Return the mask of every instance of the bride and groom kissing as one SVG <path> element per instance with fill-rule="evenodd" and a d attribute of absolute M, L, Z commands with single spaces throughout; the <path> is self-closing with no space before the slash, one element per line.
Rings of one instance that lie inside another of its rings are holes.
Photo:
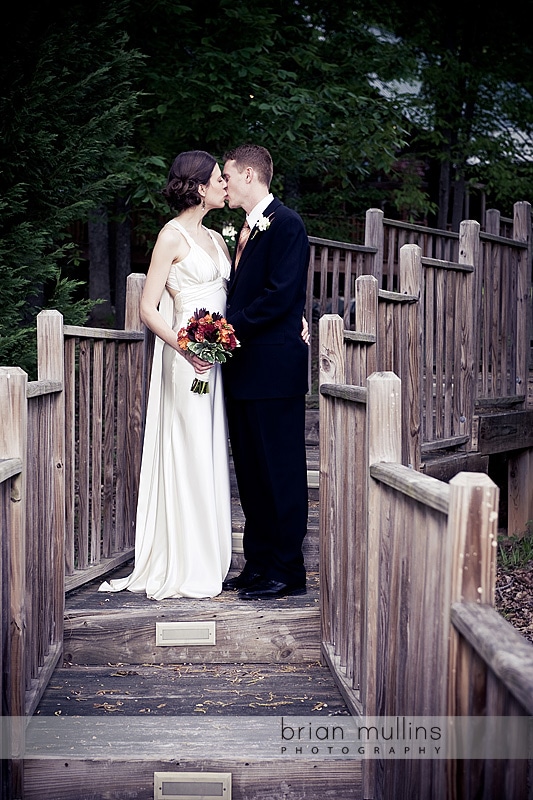
<path fill-rule="evenodd" d="M 272 158 L 265 148 L 250 143 L 226 152 L 222 171 L 213 156 L 203 151 L 188 151 L 175 158 L 163 193 L 176 216 L 163 227 L 155 244 L 141 303 L 141 319 L 156 335 L 138 495 L 134 570 L 128 577 L 102 584 L 101 591 L 144 591 L 149 598 L 212 597 L 223 591 L 237 591 L 241 600 L 270 599 L 306 593 L 306 577 L 302 547 L 307 528 L 308 499 L 305 442 L 305 397 L 308 386 L 308 348 L 302 324 L 309 258 L 308 236 L 300 216 L 271 194 Z M 211 365 L 177 345 L 176 333 L 200 307 L 224 315 L 241 344 L 223 364 Z M 245 525 L 243 541 L 245 566 L 238 576 L 227 578 L 231 562 L 231 511 L 228 434 Z M 242 208 L 246 215 L 232 259 L 220 234 L 203 226 L 203 216 L 227 203 L 230 208 Z M 201 396 L 190 391 L 193 377 L 209 377 L 209 392 Z"/>

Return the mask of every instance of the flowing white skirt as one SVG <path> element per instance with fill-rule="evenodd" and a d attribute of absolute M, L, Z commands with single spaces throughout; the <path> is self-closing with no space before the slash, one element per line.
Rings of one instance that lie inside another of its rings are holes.
<path fill-rule="evenodd" d="M 152 599 L 183 597 L 198 598 L 217 596 L 220 592 L 231 562 L 231 511 L 227 427 L 220 365 L 215 365 L 208 374 L 210 392 L 201 396 L 189 390 L 196 374 L 193 368 L 177 351 L 157 340 L 154 357 L 145 431 L 136 522 L 135 565 L 133 572 L 126 578 L 103 583 L 98 590 L 144 592 Z M 208 296 L 189 298 L 174 316 L 175 331 L 187 321 L 199 304 L 211 311 L 225 309 L 225 290 L 219 281 Z"/>

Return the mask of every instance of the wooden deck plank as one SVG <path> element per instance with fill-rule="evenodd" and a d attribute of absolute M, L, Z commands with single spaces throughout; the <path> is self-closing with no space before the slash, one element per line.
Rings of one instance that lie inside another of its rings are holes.
<path fill-rule="evenodd" d="M 349 711 L 327 667 L 315 662 L 310 664 L 198 665 L 193 664 L 138 666 L 64 667 L 56 671 L 37 709 L 37 715 L 50 716 L 60 714 L 64 716 L 108 716 L 114 713 L 123 716 L 224 715 L 228 716 L 307 715 L 317 716 L 348 715 Z"/>
<path fill-rule="evenodd" d="M 274 600 L 241 601 L 236 592 L 223 592 L 215 598 L 199 600 L 184 598 L 155 601 L 147 599 L 145 594 L 126 591 L 117 593 L 97 592 L 99 581 L 87 585 L 67 598 L 65 623 L 64 656 L 68 662 L 95 666 L 110 663 L 145 664 L 170 663 L 280 663 L 287 662 L 310 663 L 320 660 L 318 573 L 308 573 L 308 594 Z M 157 622 L 197 622 L 214 620 L 216 627 L 216 644 L 212 646 L 157 646 L 155 636 Z M 131 565 L 119 571 L 117 577 L 130 571 Z"/>
<path fill-rule="evenodd" d="M 25 800 L 94 800 L 98 798 L 127 798 L 131 800 L 154 800 L 154 772 L 161 771 L 169 772 L 192 771 L 232 773 L 232 800 L 270 800 L 286 798 L 293 800 L 362 800 L 361 761 L 356 760 L 314 761 L 306 758 L 265 762 L 243 757 L 238 762 L 230 763 L 223 759 L 188 759 L 176 754 L 165 762 L 148 760 L 139 762 L 53 760 L 45 761 L 27 761 L 24 765 Z"/>

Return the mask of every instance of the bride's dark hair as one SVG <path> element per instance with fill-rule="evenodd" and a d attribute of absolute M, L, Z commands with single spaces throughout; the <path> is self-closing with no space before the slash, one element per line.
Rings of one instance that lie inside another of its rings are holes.
<path fill-rule="evenodd" d="M 175 159 L 170 169 L 167 184 L 162 193 L 170 207 L 178 213 L 201 203 L 202 199 L 198 191 L 198 186 L 208 184 L 217 160 L 207 152 L 200 150 L 181 152 Z"/>

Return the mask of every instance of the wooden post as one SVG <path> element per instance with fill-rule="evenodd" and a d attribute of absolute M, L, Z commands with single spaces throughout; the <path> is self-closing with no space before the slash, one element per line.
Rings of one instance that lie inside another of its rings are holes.
<path fill-rule="evenodd" d="M 407 342 L 402 355 L 406 369 L 401 371 L 404 378 L 402 382 L 402 407 L 405 424 L 403 446 L 405 453 L 404 463 L 416 470 L 421 468 L 422 393 L 423 333 L 422 300 L 423 273 L 420 246 L 413 244 L 405 244 L 400 250 L 400 271 L 399 290 L 401 294 L 417 297 L 418 301 L 407 306 Z"/>
<path fill-rule="evenodd" d="M 379 616 L 378 618 L 381 551 L 381 514 L 387 514 L 378 482 L 369 476 L 370 465 L 380 462 L 401 463 L 402 440 L 401 417 L 401 380 L 391 371 L 371 374 L 367 382 L 368 391 L 366 433 L 366 455 L 364 477 L 367 495 L 366 591 L 361 690 L 363 713 L 368 716 L 379 715 L 378 701 L 379 687 L 377 683 L 377 672 Z M 363 761 L 363 797 L 373 797 L 375 762 Z"/>
<path fill-rule="evenodd" d="M 374 257 L 372 274 L 378 280 L 378 288 L 382 289 L 383 260 L 384 256 L 384 239 L 383 212 L 379 209 L 373 208 L 367 210 L 365 222 L 365 246 L 376 247 L 377 251 Z"/>
<path fill-rule="evenodd" d="M 461 310 L 460 318 L 456 320 L 456 330 L 460 330 L 460 337 L 455 333 L 455 389 L 453 406 L 455 435 L 468 435 L 467 451 L 473 450 L 472 437 L 472 429 L 481 353 L 481 299 L 480 240 L 480 225 L 476 220 L 461 221 L 459 237 L 459 263 L 473 265 L 475 271 L 462 273 L 462 279 L 457 282 L 457 291 L 462 295 L 456 304 Z"/>
<path fill-rule="evenodd" d="M 529 202 L 520 202 L 514 204 L 513 238 L 518 241 L 528 243 L 528 248 L 523 251 L 518 263 L 518 273 L 516 278 L 517 290 L 516 324 L 517 338 L 516 348 L 517 358 L 516 367 L 517 383 L 517 393 L 523 393 L 527 399 L 528 369 L 530 340 L 533 334 L 531 296 L 532 292 L 531 279 L 532 252 L 533 250 L 532 233 L 531 206 Z M 525 399 L 523 405 L 527 404 Z"/>
<path fill-rule="evenodd" d="M 365 275 L 357 278 L 355 282 L 355 330 L 360 333 L 364 333 L 376 337 L 376 343 L 369 345 L 366 349 L 366 378 L 377 370 L 378 358 L 377 354 L 378 316 L 378 299 L 379 285 L 375 276 Z"/>
<path fill-rule="evenodd" d="M 126 288 L 125 327 L 125 330 L 143 331 L 143 326 L 140 315 L 140 304 L 146 278 L 146 275 L 142 273 L 132 273 L 127 277 Z"/>
<path fill-rule="evenodd" d="M 528 533 L 533 535 L 533 448 L 521 450 L 514 450 L 509 453 L 508 468 L 508 515 L 507 535 L 523 537 Z"/>
<path fill-rule="evenodd" d="M 335 384 L 343 384 L 345 380 L 345 352 L 343 332 L 344 327 L 342 318 L 337 314 L 322 316 L 319 323 L 320 341 L 319 364 L 319 386 L 326 383 Z"/>
<path fill-rule="evenodd" d="M 332 423 L 332 399 L 319 394 L 319 443 L 320 459 L 319 486 L 320 568 L 320 584 L 321 640 L 327 644 L 332 644 L 332 597 L 334 600 L 334 582 L 335 550 L 333 533 L 331 529 L 331 518 L 335 514 L 334 467 L 335 463 L 329 436 Z M 344 326 L 342 318 L 337 315 L 323 315 L 319 322 L 319 387 L 323 384 L 343 384 L 345 380 L 345 351 L 343 334 Z"/>
<path fill-rule="evenodd" d="M 53 621 L 53 642 L 63 642 L 65 555 L 66 518 L 65 513 L 65 415 L 64 370 L 63 317 L 57 310 L 44 310 L 37 315 L 37 335 L 38 377 L 39 381 L 58 381 L 62 388 L 53 395 L 53 413 L 51 421 L 51 437 L 53 452 L 52 496 L 53 498 L 51 543 L 53 551 L 53 608 L 50 609 Z"/>
<path fill-rule="evenodd" d="M 471 473 L 461 472 L 450 481 L 450 494 L 447 537 L 450 549 L 450 556 L 447 560 L 450 570 L 450 603 L 442 610 L 445 626 L 449 624 L 451 604 L 458 602 L 474 602 L 494 606 L 495 598 L 498 508 L 499 489 L 485 473 Z M 475 684 L 470 667 L 470 649 L 461 647 L 460 636 L 450 624 L 449 676 L 448 712 L 451 717 L 471 714 Z"/>
<path fill-rule="evenodd" d="M 516 330 L 517 334 L 516 351 L 516 366 L 517 394 L 524 394 L 523 406 L 527 404 L 528 382 L 528 363 L 530 359 L 530 342 L 533 332 L 531 297 L 532 232 L 531 213 L 531 205 L 527 202 L 519 202 L 514 204 L 513 235 L 514 240 L 528 243 L 528 249 L 522 252 L 518 265 L 517 286 Z M 533 449 L 512 451 L 508 463 L 508 535 L 524 535 L 533 517 Z"/>
<path fill-rule="evenodd" d="M 6 648 L 3 658 L 4 681 L 3 686 L 4 693 L 3 700 L 7 707 L 2 713 L 15 719 L 11 720 L 11 739 L 13 747 L 13 797 L 22 797 L 22 755 L 24 744 L 24 729 L 21 723 L 25 713 L 25 679 L 26 673 L 25 634 L 26 560 L 25 544 L 26 539 L 27 421 L 27 374 L 19 368 L 0 367 L 0 459 L 19 458 L 22 463 L 22 471 L 12 479 L 11 507 L 10 511 L 11 523 L 10 530 L 4 533 L 9 537 L 7 544 L 8 562 L 5 566 L 9 573 L 8 603 L 2 622 L 8 629 L 4 631 Z"/>
<path fill-rule="evenodd" d="M 489 209 L 486 211 L 485 228 L 486 232 L 490 234 L 500 236 L 500 212 L 496 209 Z"/>

